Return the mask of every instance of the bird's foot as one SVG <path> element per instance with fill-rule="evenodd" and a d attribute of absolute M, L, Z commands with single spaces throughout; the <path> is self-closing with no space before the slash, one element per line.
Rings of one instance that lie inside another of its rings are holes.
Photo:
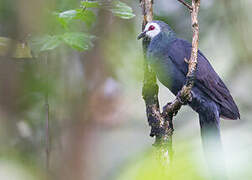
<path fill-rule="evenodd" d="M 182 95 L 181 91 L 179 91 L 176 97 L 176 98 L 182 105 L 186 105 L 187 103 L 187 101 L 185 97 L 183 96 Z"/>
<path fill-rule="evenodd" d="M 193 85 L 193 84 L 195 80 L 195 73 L 194 72 L 191 74 L 186 76 L 186 84 L 185 82 L 186 86 Z"/>
<path fill-rule="evenodd" d="M 192 101 L 192 95 L 191 91 L 190 94 L 186 95 L 182 94 L 181 91 L 179 91 L 176 97 L 179 102 L 183 105 L 187 105 L 188 103 Z"/>
<path fill-rule="evenodd" d="M 184 58 L 184 61 L 188 64 L 189 64 L 189 60 L 186 58 Z"/>
<path fill-rule="evenodd" d="M 173 102 L 168 102 L 163 108 L 163 113 L 161 113 L 165 116 L 169 116 L 169 113 L 166 111 L 171 108 L 170 107 L 172 103 Z M 172 113 L 170 115 L 172 114 L 172 116 L 176 116 L 178 112 L 179 111 L 176 111 Z"/>
<path fill-rule="evenodd" d="M 172 103 L 170 102 L 169 102 L 163 107 L 163 111 L 166 111 Z"/>

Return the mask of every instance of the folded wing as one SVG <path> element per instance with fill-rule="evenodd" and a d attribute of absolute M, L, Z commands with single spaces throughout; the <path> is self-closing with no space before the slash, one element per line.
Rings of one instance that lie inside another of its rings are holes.
<path fill-rule="evenodd" d="M 198 54 L 198 64 L 196 72 L 196 76 L 195 85 L 196 86 L 213 100 L 220 105 L 220 115 L 224 118 L 231 119 L 235 119 L 240 118 L 239 110 L 238 109 L 229 91 L 221 79 L 215 71 L 205 56 L 199 51 Z M 175 65 L 179 68 L 182 73 L 186 76 L 188 70 L 188 66 L 184 59 L 185 58 L 189 59 L 190 57 L 192 47 L 190 43 L 184 40 L 180 39 L 176 39 L 176 40 L 172 42 L 169 46 L 168 51 L 168 55 Z"/>

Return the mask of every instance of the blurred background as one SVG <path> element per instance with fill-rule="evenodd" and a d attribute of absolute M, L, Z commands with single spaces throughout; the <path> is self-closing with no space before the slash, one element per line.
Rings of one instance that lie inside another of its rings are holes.
<path fill-rule="evenodd" d="M 173 139 L 175 153 L 172 173 L 165 174 L 157 161 L 153 157 L 153 145 L 154 139 L 149 136 L 150 129 L 147 122 L 144 102 L 142 98 L 143 62 L 142 44 L 136 38 L 141 29 L 142 16 L 139 2 L 131 0 L 113 1 L 44 0 L 0 0 L 0 7 L 0 179 L 6 180 L 61 179 L 109 180 L 114 179 L 166 179 L 172 174 L 174 179 L 207 179 L 209 174 L 204 158 L 201 142 L 197 114 L 188 107 L 183 107 L 174 120 L 175 129 Z M 229 179 L 252 179 L 251 167 L 252 155 L 252 120 L 252 31 L 251 0 L 202 0 L 199 15 L 200 37 L 200 48 L 229 88 L 240 110 L 241 119 L 236 121 L 221 120 L 222 139 L 228 175 Z M 168 23 L 180 37 L 192 41 L 190 12 L 176 0 L 160 0 L 154 2 L 155 19 L 160 19 Z M 162 106 L 175 97 L 159 83 L 160 88 L 159 99 Z"/>

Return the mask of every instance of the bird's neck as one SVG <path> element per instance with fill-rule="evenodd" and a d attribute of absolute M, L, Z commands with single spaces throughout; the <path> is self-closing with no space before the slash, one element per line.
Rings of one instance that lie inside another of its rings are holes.
<path fill-rule="evenodd" d="M 152 39 L 151 43 L 156 45 L 157 47 L 158 45 L 160 49 L 162 45 L 163 46 L 166 47 L 167 45 L 168 44 L 174 40 L 176 39 L 176 34 L 173 32 L 162 32 L 154 38 Z"/>
<path fill-rule="evenodd" d="M 162 32 L 163 34 L 162 35 L 165 40 L 169 42 L 174 40 L 175 38 L 176 40 L 176 34 L 172 31 L 168 31 L 170 32 Z"/>

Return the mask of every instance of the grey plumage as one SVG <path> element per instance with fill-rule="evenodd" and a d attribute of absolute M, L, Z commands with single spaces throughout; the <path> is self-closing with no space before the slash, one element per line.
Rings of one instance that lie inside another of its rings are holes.
<path fill-rule="evenodd" d="M 160 25 L 161 29 L 161 32 L 151 40 L 149 45 L 147 49 L 147 58 L 149 62 L 152 66 L 156 72 L 159 80 L 162 83 L 171 90 L 173 94 L 177 95 L 178 92 L 182 87 L 185 82 L 188 69 L 188 65 L 183 58 L 190 59 L 191 49 L 191 44 L 185 40 L 177 38 L 175 34 L 168 25 L 160 21 L 153 21 Z M 213 68 L 207 59 L 199 49 L 198 56 L 198 64 L 197 68 L 196 73 L 195 85 L 192 90 L 194 97 L 192 103 L 188 104 L 196 111 L 200 111 L 201 107 L 201 101 L 206 100 L 214 102 L 218 108 L 219 114 L 221 116 L 228 119 L 235 119 L 240 118 L 239 111 L 229 91 L 226 86 L 218 75 Z"/>

